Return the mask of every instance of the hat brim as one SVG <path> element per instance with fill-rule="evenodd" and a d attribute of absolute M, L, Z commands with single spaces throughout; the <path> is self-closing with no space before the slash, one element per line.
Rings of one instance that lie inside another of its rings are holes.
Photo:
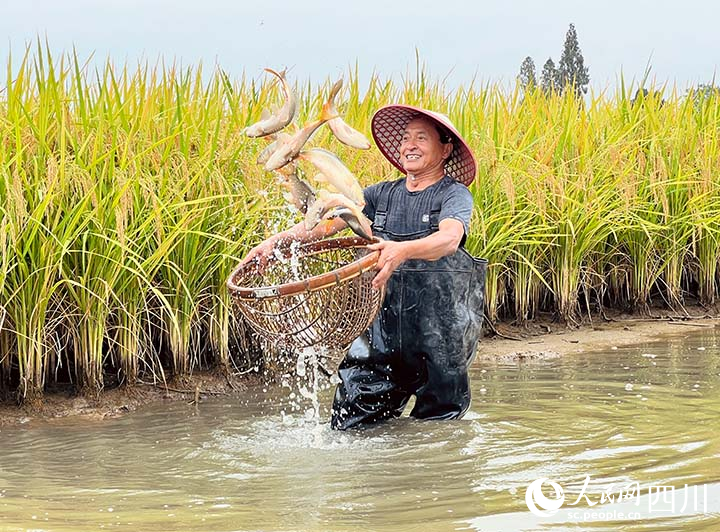
<path fill-rule="evenodd" d="M 468 187 L 475 178 L 477 167 L 475 159 L 468 145 L 453 125 L 444 115 L 412 106 L 397 104 L 382 107 L 374 114 L 371 124 L 372 136 L 378 148 L 388 161 L 402 172 L 406 173 L 401 163 L 399 150 L 406 127 L 411 120 L 420 117 L 426 118 L 433 122 L 449 133 L 452 138 L 453 150 L 445 165 L 445 173 Z"/>

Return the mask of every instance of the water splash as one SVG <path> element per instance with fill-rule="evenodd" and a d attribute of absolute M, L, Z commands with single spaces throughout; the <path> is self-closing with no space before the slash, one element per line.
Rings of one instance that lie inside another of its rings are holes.
<path fill-rule="evenodd" d="M 302 348 L 297 354 L 293 376 L 289 373 L 284 374 L 281 379 L 281 386 L 289 390 L 289 407 L 280 411 L 281 423 L 284 430 L 290 429 L 301 430 L 313 439 L 314 446 L 321 447 L 323 442 L 323 435 L 326 431 L 328 423 L 322 419 L 320 395 L 338 381 L 337 376 L 333 375 L 330 379 L 324 379 L 321 370 L 321 359 L 327 357 L 327 349 L 319 346 Z"/>
<path fill-rule="evenodd" d="M 302 274 L 300 270 L 300 264 L 298 250 L 301 245 L 299 241 L 293 241 L 290 245 L 290 257 L 289 262 L 292 274 L 296 280 L 302 280 Z"/>

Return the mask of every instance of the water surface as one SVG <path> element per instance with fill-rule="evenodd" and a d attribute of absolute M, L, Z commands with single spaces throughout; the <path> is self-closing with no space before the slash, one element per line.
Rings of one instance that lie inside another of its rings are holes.
<path fill-rule="evenodd" d="M 315 531 L 370 530 L 719 530 L 720 518 L 720 337 L 710 333 L 656 343 L 546 360 L 515 363 L 477 362 L 473 368 L 473 405 L 463 421 L 422 422 L 404 418 L 365 430 L 339 433 L 328 430 L 330 387 L 320 393 L 320 424 L 313 416 L 313 404 L 296 390 L 278 386 L 253 390 L 239 400 L 224 398 L 204 401 L 198 411 L 184 403 L 154 404 L 117 420 L 36 422 L 0 430 L 0 530 L 72 530 L 112 529 L 153 531 L 192 530 L 298 530 Z M 536 517 L 524 503 L 527 485 L 542 477 L 558 483 L 565 489 L 566 503 L 553 517 Z M 599 503 L 602 491 L 613 491 L 632 482 L 638 482 L 642 497 L 618 504 Z M 647 490 L 659 485 L 675 487 L 675 508 L 651 503 Z M 574 507 L 568 505 L 577 499 L 588 475 L 587 498 Z M 601 517 L 581 514 L 592 510 L 602 510 Z"/>

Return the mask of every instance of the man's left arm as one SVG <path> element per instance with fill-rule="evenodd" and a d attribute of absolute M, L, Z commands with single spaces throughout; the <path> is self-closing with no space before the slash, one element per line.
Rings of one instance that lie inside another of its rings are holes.
<path fill-rule="evenodd" d="M 367 247 L 372 250 L 380 250 L 380 255 L 376 268 L 378 272 L 372 282 L 373 288 L 379 288 L 385 284 L 392 273 L 404 262 L 411 259 L 437 260 L 445 256 L 450 255 L 456 252 L 465 233 L 465 228 L 462 222 L 453 218 L 446 218 L 439 222 L 437 231 L 429 236 L 414 240 L 399 242 L 384 240 Z"/>

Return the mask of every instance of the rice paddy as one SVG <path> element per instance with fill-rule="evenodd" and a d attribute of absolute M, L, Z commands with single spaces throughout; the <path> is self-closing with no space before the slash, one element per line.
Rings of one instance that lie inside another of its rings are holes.
<path fill-rule="evenodd" d="M 219 68 L 207 73 L 201 65 L 182 68 L 174 64 L 89 66 L 73 53 L 53 57 L 44 45 L 7 60 L 7 84 L 0 91 L 0 389 L 26 400 L 36 398 L 53 382 L 71 382 L 92 393 L 110 384 L 181 378 L 200 368 L 218 367 L 226 371 L 256 363 L 243 345 L 244 325 L 236 320 L 225 285 L 226 277 L 246 251 L 269 235 L 296 222 L 272 176 L 254 162 L 265 142 L 244 137 L 241 130 L 282 99 L 269 76 L 233 78 Z M 552 312 L 568 324 L 604 307 L 630 308 L 642 313 L 656 303 L 680 312 L 689 297 L 711 306 L 717 297 L 720 250 L 720 177 L 717 173 L 720 135 L 720 95 L 716 92 L 697 98 L 666 87 L 664 100 L 654 95 L 632 99 L 638 87 L 621 85 L 578 101 L 570 94 L 524 93 L 494 84 L 473 84 L 450 91 L 421 68 L 400 84 L 373 76 L 366 91 L 360 91 L 358 70 L 349 70 L 338 101 L 346 122 L 368 135 L 372 113 L 385 103 L 404 102 L 447 113 L 473 147 L 480 169 L 472 190 L 476 208 L 467 247 L 474 254 L 488 259 L 487 314 L 492 322 L 503 319 L 526 323 L 542 311 Z M 365 185 L 398 176 L 377 150 L 359 151 L 344 147 L 321 129 L 310 143 L 336 152 Z M 296 84 L 301 122 L 316 116 L 333 80 Z"/>

